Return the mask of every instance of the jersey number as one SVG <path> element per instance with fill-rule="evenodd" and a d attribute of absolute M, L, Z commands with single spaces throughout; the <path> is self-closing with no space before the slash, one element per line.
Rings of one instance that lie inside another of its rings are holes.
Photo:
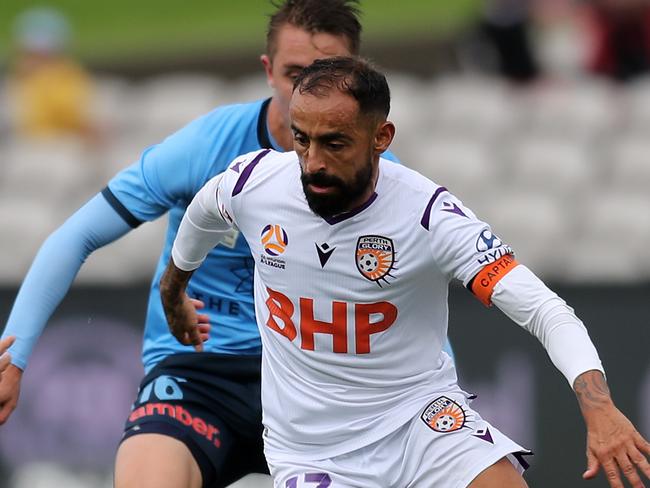
<path fill-rule="evenodd" d="M 325 473 L 304 473 L 304 479 L 305 483 L 309 483 L 315 486 L 312 488 L 326 488 L 330 487 L 331 481 L 330 476 Z M 298 481 L 300 477 L 296 476 L 291 478 L 286 481 L 285 488 L 298 488 Z"/>

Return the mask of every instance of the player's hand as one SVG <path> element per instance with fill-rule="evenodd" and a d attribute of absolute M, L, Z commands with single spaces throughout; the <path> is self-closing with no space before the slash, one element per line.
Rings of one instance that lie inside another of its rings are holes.
<path fill-rule="evenodd" d="M 14 341 L 14 337 L 8 337 L 0 341 L 0 425 L 4 424 L 17 405 L 20 391 L 20 384 L 22 376 L 22 370 L 10 363 L 10 355 L 6 352 Z"/>
<path fill-rule="evenodd" d="M 631 423 L 614 405 L 589 421 L 587 437 L 587 453 L 588 467 L 582 477 L 586 479 L 593 479 L 602 468 L 612 488 L 624 488 L 622 476 L 626 477 L 633 488 L 641 488 L 646 487 L 641 479 L 650 479 L 650 465 L 648 461 L 650 454 L 650 444 L 638 432 Z"/>
<path fill-rule="evenodd" d="M 185 345 L 193 345 L 197 352 L 203 352 L 203 342 L 207 341 L 209 337 L 210 325 L 208 316 L 204 314 L 199 314 L 198 311 L 204 307 L 204 303 L 199 300 L 189 298 L 185 293 L 179 301 L 172 304 L 166 303 L 164 307 L 167 320 L 170 331 L 179 342 Z"/>
<path fill-rule="evenodd" d="M 11 357 L 7 351 L 11 346 L 15 340 L 15 337 L 9 336 L 4 339 L 0 340 L 0 374 L 5 370 L 10 363 Z"/>
<path fill-rule="evenodd" d="M 583 374 L 576 381 L 576 389 L 587 428 L 587 469 L 583 475 L 583 479 L 593 479 L 602 468 L 611 488 L 624 488 L 624 477 L 633 488 L 645 488 L 642 479 L 650 479 L 650 444 L 639 433 L 632 424 L 612 402 L 605 381 L 600 372 L 592 371 Z"/>

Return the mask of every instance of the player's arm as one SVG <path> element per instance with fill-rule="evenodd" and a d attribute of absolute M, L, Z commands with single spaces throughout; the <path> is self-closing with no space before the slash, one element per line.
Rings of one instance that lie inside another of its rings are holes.
<path fill-rule="evenodd" d="M 19 290 L 2 337 L 15 336 L 15 343 L 10 347 L 11 363 L 4 372 L 0 380 L 0 424 L 4 423 L 17 404 L 22 373 L 26 366 L 30 355 L 47 322 L 67 292 L 85 260 L 93 251 L 113 241 L 128 232 L 131 228 L 108 203 L 100 193 L 93 198 L 75 213 L 60 227 L 48 237 L 39 250 Z"/>
<path fill-rule="evenodd" d="M 481 221 L 457 199 L 440 186 L 434 192 L 422 218 L 422 226 L 431 233 L 431 247 L 436 263 L 449 277 L 459 279 L 486 305 L 494 304 L 516 323 L 538 338 L 545 348 L 554 364 L 565 376 L 576 393 L 588 432 L 587 446 L 588 468 L 583 477 L 592 479 L 603 466 L 612 488 L 622 488 L 620 470 L 636 488 L 642 486 L 638 475 L 650 477 L 650 468 L 647 457 L 650 453 L 650 447 L 628 420 L 614 405 L 608 391 L 601 362 L 584 326 L 562 299 L 545 286 L 532 272 L 515 260 L 512 250 L 490 231 L 489 226 Z"/>
<path fill-rule="evenodd" d="M 170 331 L 182 344 L 193 345 L 197 351 L 202 351 L 202 343 L 209 338 L 209 321 L 207 316 L 196 314 L 196 308 L 202 307 L 202 303 L 189 298 L 185 292 L 193 271 L 199 267 L 209 253 L 231 229 L 231 221 L 223 217 L 218 200 L 219 185 L 224 175 L 222 173 L 211 180 L 198 192 L 188 207 L 180 225 L 172 250 L 171 258 L 160 282 L 160 295 Z"/>
<path fill-rule="evenodd" d="M 157 218 L 178 201 L 194 194 L 194 180 L 202 176 L 191 173 L 199 171 L 192 163 L 195 152 L 200 152 L 200 139 L 194 124 L 190 124 L 168 138 L 160 144 L 148 148 L 139 160 L 115 176 L 106 188 L 75 213 L 44 242 L 22 284 L 3 335 L 16 335 L 16 343 L 11 347 L 12 364 L 24 370 L 32 349 L 48 320 L 69 289 L 85 260 L 93 251 L 114 241 L 142 223 Z"/>
<path fill-rule="evenodd" d="M 641 477 L 650 478 L 650 465 L 648 461 L 650 445 L 638 432 L 631 423 L 616 407 L 610 395 L 599 356 L 583 324 L 567 304 L 528 269 L 522 265 L 516 265 L 497 280 L 491 290 L 481 290 L 485 296 L 515 322 L 540 340 L 553 363 L 564 375 L 575 392 L 587 429 L 587 450 L 588 466 L 582 477 L 586 479 L 594 478 L 602 467 L 612 488 L 623 488 L 622 476 L 626 477 L 633 487 L 643 487 Z M 475 278 L 472 289 L 480 289 L 481 285 Z"/>

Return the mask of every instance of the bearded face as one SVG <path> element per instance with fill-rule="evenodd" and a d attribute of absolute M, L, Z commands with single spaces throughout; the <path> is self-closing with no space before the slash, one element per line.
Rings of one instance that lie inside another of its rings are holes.
<path fill-rule="evenodd" d="M 373 168 L 370 157 L 356 172 L 350 181 L 345 181 L 340 177 L 328 173 L 324 170 L 320 170 L 314 173 L 306 173 L 301 163 L 301 180 L 304 193 L 310 208 L 314 213 L 324 218 L 329 218 L 353 209 L 355 205 L 367 192 L 372 183 Z"/>

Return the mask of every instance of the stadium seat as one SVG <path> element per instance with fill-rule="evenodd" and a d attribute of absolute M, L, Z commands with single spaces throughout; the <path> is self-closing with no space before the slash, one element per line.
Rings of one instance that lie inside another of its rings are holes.
<path fill-rule="evenodd" d="M 413 151 L 409 160 L 404 160 L 404 164 L 428 177 L 438 184 L 447 188 L 472 208 L 481 206 L 485 198 L 489 198 L 494 181 L 500 177 L 501 166 L 490 157 L 490 151 L 484 143 L 460 138 L 438 137 L 413 143 L 413 148 L 417 148 L 417 154 Z"/>
<path fill-rule="evenodd" d="M 144 282 L 149 281 L 153 275 L 161 251 L 167 224 L 167 218 L 163 217 L 155 221 L 142 224 L 135 232 L 131 232 L 117 241 L 97 251 L 90 256 L 78 275 L 78 281 L 82 283 L 95 283 L 99 284 L 112 283 L 130 283 L 139 281 Z"/>
<path fill-rule="evenodd" d="M 432 112 L 433 94 L 433 84 L 425 83 L 413 77 L 409 77 L 395 73 L 390 73 L 386 75 L 391 87 L 391 107 L 389 118 L 396 126 L 396 135 L 391 149 L 403 160 L 411 159 L 410 154 L 411 149 L 422 141 L 430 137 L 433 132 L 433 122 L 434 116 Z"/>
<path fill-rule="evenodd" d="M 513 185 L 524 191 L 538 192 L 550 197 L 558 197 L 570 199 L 579 198 L 584 192 L 588 192 L 591 186 L 597 183 L 598 168 L 587 145 L 574 140 L 557 137 L 551 137 L 529 136 L 513 141 L 508 151 L 509 169 L 508 181 Z"/>
<path fill-rule="evenodd" d="M 208 75 L 186 73 L 180 74 L 160 75 L 139 83 L 134 87 L 132 102 L 137 110 L 135 115 L 140 133 L 150 134 L 154 138 L 161 138 L 177 130 L 195 118 L 208 112 L 218 105 L 227 100 L 227 86 L 221 79 Z"/>
<path fill-rule="evenodd" d="M 520 116 L 519 105 L 516 99 L 519 94 L 507 90 L 507 86 L 501 81 L 497 79 L 472 76 L 452 76 L 440 79 L 435 83 L 430 117 L 432 129 L 438 133 L 464 136 L 488 140 L 496 138 L 506 133 L 518 125 Z M 418 97 L 411 95 L 417 101 Z"/>
<path fill-rule="evenodd" d="M 38 199 L 65 212 L 73 210 L 96 191 L 96 180 L 102 172 L 96 153 L 76 138 L 63 138 L 38 140 L 14 138 L 3 149 L 3 159 L 1 168 L 2 174 L 0 185 L 3 195 Z"/>
<path fill-rule="evenodd" d="M 622 96 L 623 116 L 625 124 L 629 132 L 635 132 L 646 135 L 649 133 L 650 121 L 650 76 L 643 76 L 629 82 L 621 92 Z"/>
<path fill-rule="evenodd" d="M 94 120 L 96 120 L 100 128 L 107 133 L 106 136 L 111 138 L 130 133 L 135 129 L 135 122 L 137 118 L 137 103 L 133 94 L 133 84 L 120 77 L 100 76 L 95 81 L 93 96 L 90 109 Z"/>
<path fill-rule="evenodd" d="M 533 195 L 520 191 L 516 188 L 509 190 L 504 187 L 492 193 L 490 202 L 485 205 L 483 209 L 476 209 L 477 216 L 490 224 L 494 233 L 513 248 L 518 259 L 544 278 L 562 279 L 566 257 L 563 248 L 564 243 L 571 239 L 571 231 L 573 224 L 573 215 L 570 208 L 565 207 L 561 202 L 546 195 Z"/>
<path fill-rule="evenodd" d="M 637 193 L 641 195 L 650 195 L 650 141 L 647 137 L 637 136 L 623 136 L 611 142 L 608 157 L 608 184 L 618 191 Z"/>
<path fill-rule="evenodd" d="M 613 130 L 619 123 L 620 110 L 618 109 L 616 93 L 609 84 L 589 79 L 578 79 L 567 82 L 557 82 L 543 85 L 536 89 L 528 91 L 521 105 L 525 110 L 526 125 L 531 133 L 543 136 L 558 136 L 571 138 L 577 141 L 591 141 Z"/>
<path fill-rule="evenodd" d="M 587 200 L 579 213 L 578 237 L 566 243 L 570 250 L 571 259 L 567 264 L 567 278 L 571 281 L 592 281 L 609 282 L 640 281 L 646 279 L 650 273 L 650 254 L 647 244 L 650 240 L 650 197 L 611 191 L 607 193 L 596 193 Z"/>
<path fill-rule="evenodd" d="M 225 98 L 223 103 L 239 103 L 257 100 L 267 98 L 271 96 L 271 92 L 267 84 L 266 77 L 262 74 L 251 75 L 235 80 L 228 80 L 224 86 L 224 91 L 220 94 Z"/>
<path fill-rule="evenodd" d="M 123 137 L 115 138 L 110 145 L 108 145 L 101 155 L 102 163 L 101 161 L 102 175 L 101 180 L 97 186 L 98 189 L 102 187 L 118 172 L 139 159 L 145 149 L 154 144 L 161 141 L 153 138 L 153 135 L 148 136 L 139 134 L 128 137 Z"/>
<path fill-rule="evenodd" d="M 55 213 L 46 201 L 36 199 L 30 196 L 21 197 L 3 194 L 0 200 L 0 222 L 2 222 L 2 232 L 0 236 L 0 284 L 9 285 L 21 282 L 42 242 L 62 221 Z"/>
<path fill-rule="evenodd" d="M 390 117 L 398 126 L 392 150 L 404 163 L 451 190 L 469 207 L 494 226 L 496 232 L 514 247 L 520 257 L 543 275 L 570 280 L 605 280 L 610 275 L 617 280 L 650 276 L 650 247 L 639 244 L 647 242 L 648 186 L 650 179 L 650 77 L 641 79 L 612 92 L 612 87 L 599 81 L 575 79 L 569 82 L 549 84 L 531 90 L 511 89 L 497 80 L 466 75 L 451 75 L 428 81 L 399 73 L 387 73 L 394 97 Z M 259 99 L 269 94 L 264 77 L 258 74 L 239 80 L 224 80 L 208 75 L 190 73 L 160 76 L 138 83 L 108 76 L 99 76 L 93 112 L 110 131 L 102 151 L 89 151 L 77 141 L 66 139 L 35 142 L 12 137 L 6 132 L 0 139 L 0 198 L 3 208 L 0 216 L 8 222 L 3 250 L 17 252 L 12 242 L 26 242 L 18 251 L 19 257 L 6 264 L 3 279 L 20 279 L 43 238 L 73 211 L 105 185 L 116 172 L 135 161 L 144 149 L 219 103 Z M 159 252 L 150 248 L 159 244 L 167 221 L 163 218 L 94 255 L 80 277 L 85 281 L 116 281 L 148 277 Z M 22 225 L 10 217 L 23 206 L 31 219 Z M 612 253 L 614 247 L 624 252 Z"/>

